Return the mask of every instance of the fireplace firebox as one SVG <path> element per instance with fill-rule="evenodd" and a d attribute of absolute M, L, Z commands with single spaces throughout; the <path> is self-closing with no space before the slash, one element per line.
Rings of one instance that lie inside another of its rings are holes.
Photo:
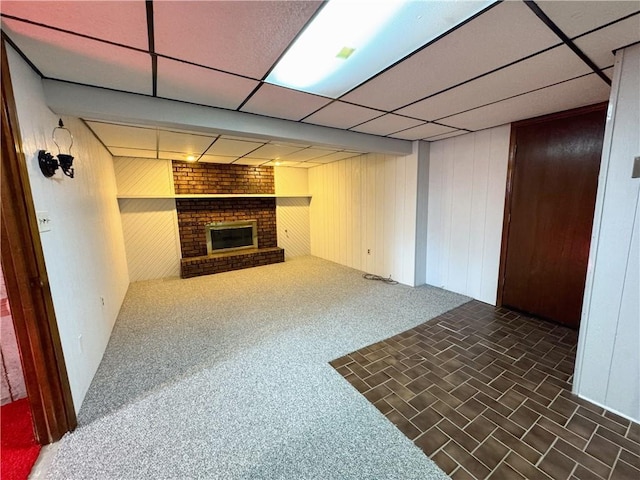
<path fill-rule="evenodd" d="M 207 251 L 209 255 L 219 253 L 247 249 L 258 249 L 257 220 L 248 220 L 225 222 L 216 222 L 205 225 L 207 244 Z"/>

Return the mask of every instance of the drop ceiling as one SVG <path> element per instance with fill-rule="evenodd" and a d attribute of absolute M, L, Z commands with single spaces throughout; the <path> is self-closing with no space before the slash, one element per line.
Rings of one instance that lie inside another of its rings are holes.
<path fill-rule="evenodd" d="M 612 51 L 640 41 L 640 1 L 499 1 L 336 99 L 266 84 L 265 79 L 283 53 L 323 4 L 315 1 L 62 1 L 40 2 L 2 0 L 1 7 L 3 37 L 45 78 L 150 96 L 395 139 L 433 141 L 536 116 L 608 100 L 614 55 Z M 284 165 L 307 167 L 354 156 L 360 151 L 323 144 L 258 140 L 246 135 L 235 137 L 227 132 L 189 132 L 84 118 L 87 124 L 114 156 L 182 159 L 193 154 L 203 162 L 236 163 L 251 165 L 272 164 L 276 159 Z"/>

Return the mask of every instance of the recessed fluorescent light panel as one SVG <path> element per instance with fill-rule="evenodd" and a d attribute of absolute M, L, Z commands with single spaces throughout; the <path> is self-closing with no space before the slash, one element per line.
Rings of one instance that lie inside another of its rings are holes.
<path fill-rule="evenodd" d="M 495 1 L 381 0 L 330 0 L 315 17 L 273 69 L 265 81 L 273 84 L 333 98 L 337 98 L 374 75 L 488 6 Z"/>

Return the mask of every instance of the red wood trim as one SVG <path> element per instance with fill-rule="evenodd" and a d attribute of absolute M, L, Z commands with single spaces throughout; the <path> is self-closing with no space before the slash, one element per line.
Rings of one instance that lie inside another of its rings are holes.
<path fill-rule="evenodd" d="M 2 40 L 1 84 L 2 88 L 2 166 L 0 170 L 1 184 L 1 260 L 18 343 L 21 354 L 27 392 L 32 412 L 36 439 L 42 445 L 58 440 L 67 432 L 75 428 L 77 423 L 52 300 L 37 223 L 20 133 L 4 40 Z"/>
<path fill-rule="evenodd" d="M 504 279 L 506 264 L 509 228 L 511 209 L 512 190 L 515 162 L 516 146 L 516 130 L 515 124 L 511 125 L 509 154 L 506 183 L 505 200 L 501 246 L 497 295 L 496 306 L 502 306 L 502 301 L 504 285 Z"/>

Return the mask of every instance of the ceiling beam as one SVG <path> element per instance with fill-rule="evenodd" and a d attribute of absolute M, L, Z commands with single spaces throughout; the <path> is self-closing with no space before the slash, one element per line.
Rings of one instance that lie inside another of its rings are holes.
<path fill-rule="evenodd" d="M 185 130 L 207 134 L 217 133 L 269 140 L 309 144 L 320 146 L 337 147 L 350 150 L 398 155 L 409 155 L 412 151 L 412 142 L 403 140 L 384 137 L 297 122 L 171 100 L 52 80 L 43 80 L 45 95 L 48 106 L 57 114 L 74 116 L 89 120 L 97 120 L 145 126 L 153 126 L 168 129 Z"/>

